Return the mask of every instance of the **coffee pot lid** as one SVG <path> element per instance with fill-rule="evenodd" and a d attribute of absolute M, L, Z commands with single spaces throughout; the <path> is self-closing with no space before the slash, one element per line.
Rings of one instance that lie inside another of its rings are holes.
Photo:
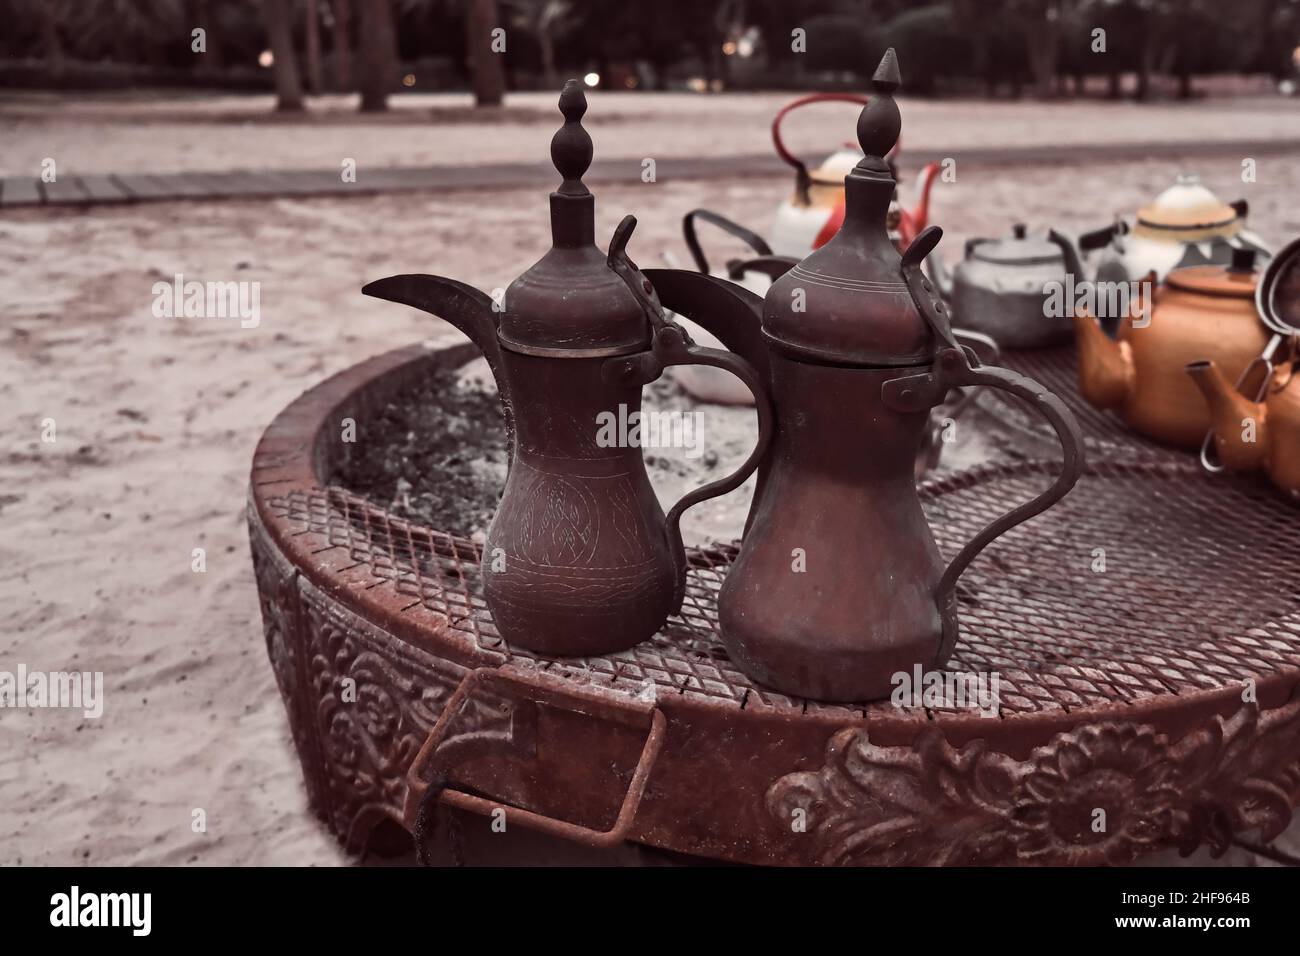
<path fill-rule="evenodd" d="M 895 50 L 888 49 L 873 76 L 871 93 L 857 120 L 856 135 L 864 156 L 845 177 L 845 218 L 837 234 L 771 285 L 765 298 L 762 330 L 772 345 L 799 360 L 860 366 L 885 367 L 920 365 L 932 361 L 936 345 L 929 326 L 917 310 L 901 274 L 901 257 L 887 233 L 887 219 L 896 184 L 885 157 L 898 140 L 902 121 L 892 93 L 901 83 Z"/>
<path fill-rule="evenodd" d="M 525 354 L 582 358 L 624 354 L 648 348 L 652 331 L 640 306 L 622 278 L 609 267 L 606 254 L 594 244 L 594 197 L 582 180 L 593 158 L 593 142 L 581 122 L 588 106 L 580 80 L 569 79 L 560 95 L 559 108 L 566 121 L 552 139 L 550 151 L 553 164 L 563 181 L 550 198 L 553 247 L 508 287 L 500 307 L 499 339 L 504 348 Z"/>

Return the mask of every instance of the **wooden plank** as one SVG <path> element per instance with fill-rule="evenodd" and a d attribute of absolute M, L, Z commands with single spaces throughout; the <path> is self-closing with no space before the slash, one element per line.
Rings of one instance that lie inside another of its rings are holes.
<path fill-rule="evenodd" d="M 130 201 L 134 198 L 112 175 L 93 174 L 80 177 L 82 187 L 86 193 L 89 203 L 113 203 Z"/>
<path fill-rule="evenodd" d="M 4 180 L 3 191 L 0 195 L 0 204 L 7 208 L 16 206 L 39 205 L 44 201 L 37 179 L 32 177 L 12 177 Z"/>
<path fill-rule="evenodd" d="M 87 195 L 81 186 L 79 176 L 59 176 L 55 181 L 44 183 L 47 204 L 58 205 L 78 205 L 85 204 L 88 200 Z"/>
<path fill-rule="evenodd" d="M 121 174 L 114 177 L 118 184 L 138 200 L 160 200 L 174 197 L 174 193 L 166 182 L 162 181 L 160 177 L 144 174 Z"/>
<path fill-rule="evenodd" d="M 156 178 L 163 181 L 172 191 L 173 196 L 184 198 L 203 198 L 212 195 L 212 190 L 205 180 L 204 174 L 198 173 L 185 172 L 181 173 L 158 174 Z"/>

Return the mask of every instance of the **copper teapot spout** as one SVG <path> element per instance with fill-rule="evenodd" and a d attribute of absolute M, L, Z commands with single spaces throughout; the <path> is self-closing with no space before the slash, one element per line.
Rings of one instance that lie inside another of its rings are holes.
<path fill-rule="evenodd" d="M 1265 409 L 1263 404 L 1252 401 L 1242 396 L 1214 362 L 1206 360 L 1189 363 L 1185 368 L 1187 373 L 1205 397 L 1210 412 L 1211 428 L 1219 458 L 1223 465 L 1232 470 L 1256 469 L 1264 464 L 1267 442 Z"/>
<path fill-rule="evenodd" d="M 1134 389 L 1135 373 L 1131 349 L 1128 342 L 1110 338 L 1095 318 L 1084 310 L 1074 313 L 1073 320 L 1078 348 L 1080 389 L 1087 401 L 1098 408 L 1119 408 L 1126 404 Z M 1121 326 L 1131 323 L 1131 319 L 1126 318 Z"/>

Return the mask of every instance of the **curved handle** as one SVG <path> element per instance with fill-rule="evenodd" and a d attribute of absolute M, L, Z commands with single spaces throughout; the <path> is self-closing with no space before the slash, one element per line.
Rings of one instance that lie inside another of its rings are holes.
<path fill-rule="evenodd" d="M 940 297 L 921 271 L 921 264 L 937 244 L 943 232 L 937 227 L 930 227 L 919 236 L 903 255 L 901 271 L 915 305 L 930 326 L 940 345 L 932 370 L 886 382 L 881 389 L 885 404 L 899 411 L 920 411 L 937 405 L 952 387 L 986 385 L 1013 393 L 1039 410 L 1053 427 L 1062 446 L 1062 468 L 1055 481 L 1047 490 L 987 525 L 959 551 L 940 577 L 935 596 L 944 623 L 939 656 L 940 664 L 950 655 L 957 640 L 955 583 L 974 558 L 994 539 L 1056 503 L 1074 486 L 1083 468 L 1083 438 L 1076 419 L 1063 401 L 1039 383 L 1009 369 L 981 366 L 974 353 L 960 346 L 955 337 Z"/>
<path fill-rule="evenodd" d="M 742 464 L 729 475 L 688 492 L 671 507 L 666 518 L 666 529 L 671 553 L 677 566 L 677 588 L 674 598 L 674 606 L 679 608 L 683 597 L 687 566 L 680 526 L 681 515 L 689 508 L 703 501 L 729 492 L 740 486 L 756 469 L 767 453 L 774 433 L 774 423 L 769 393 L 754 367 L 738 356 L 728 351 L 694 345 L 683 329 L 675 325 L 657 332 L 652 349 L 663 365 L 696 365 L 711 366 L 727 371 L 739 378 L 753 394 L 758 418 L 758 439 L 750 454 Z"/>
<path fill-rule="evenodd" d="M 758 256 L 764 257 L 772 255 L 771 248 L 761 236 L 719 214 L 703 208 L 697 208 L 687 213 L 683 218 L 683 232 L 685 241 L 700 273 L 709 274 L 709 269 L 707 261 L 696 234 L 695 219 L 698 218 L 715 226 L 746 243 Z"/>
<path fill-rule="evenodd" d="M 686 509 L 706 499 L 719 496 L 739 486 L 755 471 L 767 452 L 774 432 L 773 416 L 768 390 L 753 365 L 733 353 L 695 345 L 683 328 L 667 319 L 648 278 L 637 270 L 626 254 L 626 247 L 636 224 L 636 218 L 628 214 L 619 224 L 609 245 L 608 265 L 626 283 L 655 332 L 650 351 L 610 358 L 601 372 L 608 379 L 626 384 L 634 383 L 645 384 L 655 380 L 669 365 L 708 365 L 730 372 L 742 381 L 754 396 L 759 428 L 758 440 L 747 459 L 731 474 L 687 493 L 669 510 L 666 521 L 666 533 L 676 572 L 673 608 L 680 608 L 684 595 L 687 564 L 680 528 L 680 518 Z"/>
<path fill-rule="evenodd" d="M 627 839 L 650 776 L 663 745 L 667 720 L 662 710 L 651 703 L 618 704 L 607 696 L 575 701 L 573 688 L 550 684 L 540 672 L 515 673 L 486 666 L 467 673 L 449 699 L 407 772 L 407 805 L 403 816 L 412 823 L 418 862 L 428 866 L 435 807 L 441 803 L 487 816 L 497 809 L 506 810 L 510 821 L 552 836 L 599 848 L 614 847 Z M 509 735 L 475 732 L 455 741 L 449 731 L 475 688 L 487 682 L 517 686 L 522 692 L 518 706 L 545 704 L 626 725 L 639 726 L 644 717 L 650 718 L 647 736 L 613 827 L 601 831 L 521 808 L 510 807 L 464 791 L 449 788 L 451 770 L 457 760 L 496 747 L 531 748 L 536 756 L 536 727 L 517 727 L 513 718 Z"/>
<path fill-rule="evenodd" d="M 796 170 L 797 180 L 797 189 L 801 197 L 806 201 L 811 180 L 806 165 L 785 147 L 780 130 L 781 125 L 788 113 L 804 106 L 819 102 L 847 102 L 865 106 L 869 101 L 867 97 L 860 94 L 840 93 L 815 93 L 794 100 L 780 109 L 774 118 L 771 129 L 774 147 L 780 158 Z"/>
<path fill-rule="evenodd" d="M 778 279 L 796 265 L 799 260 L 791 256 L 771 255 L 766 255 L 744 260 L 730 260 L 727 264 L 728 279 L 732 281 L 740 281 L 747 272 L 757 272 L 767 276 L 772 281 Z"/>

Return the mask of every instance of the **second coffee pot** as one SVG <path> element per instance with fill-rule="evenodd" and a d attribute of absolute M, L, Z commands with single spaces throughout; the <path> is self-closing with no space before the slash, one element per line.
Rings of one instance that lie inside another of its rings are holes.
<path fill-rule="evenodd" d="M 874 92 L 857 121 L 857 137 L 866 156 L 847 174 L 845 223 L 831 240 L 774 282 L 763 299 L 726 280 L 675 270 L 648 270 L 663 306 L 700 324 L 767 377 L 776 413 L 776 435 L 762 464 L 742 546 L 719 595 L 719 626 L 729 655 L 751 678 L 783 692 L 821 700 L 860 701 L 889 696 L 895 674 L 942 666 L 954 647 L 958 631 L 956 578 L 991 540 L 1055 503 L 1073 486 L 1082 467 L 1082 442 L 1075 420 L 1063 403 L 1039 384 L 1010 370 L 984 366 L 955 340 L 943 301 L 920 267 L 942 234 L 936 227 L 924 231 L 901 257 L 887 235 L 886 219 L 895 184 L 885 157 L 898 138 L 902 121 L 892 94 L 901 81 L 892 48 L 874 73 Z M 1063 445 L 1064 463 L 1054 483 L 1036 498 L 988 525 L 945 564 L 926 521 L 915 487 L 913 464 L 930 412 L 954 387 L 988 385 L 1017 394 L 1049 419 Z"/>

